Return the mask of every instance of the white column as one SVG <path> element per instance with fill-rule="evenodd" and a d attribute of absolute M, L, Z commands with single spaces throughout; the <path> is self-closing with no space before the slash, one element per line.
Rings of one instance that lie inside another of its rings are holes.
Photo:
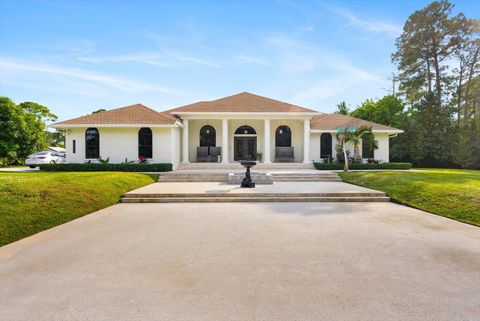
<path fill-rule="evenodd" d="M 182 141 L 182 163 L 189 163 L 189 125 L 188 120 L 183 120 L 183 124 Z"/>
<path fill-rule="evenodd" d="M 303 149 L 304 147 L 304 152 L 303 163 L 309 163 L 311 162 L 310 157 L 310 119 L 306 119 L 305 121 L 304 119 L 304 144 Z"/>
<path fill-rule="evenodd" d="M 228 119 L 223 119 L 222 122 L 222 148 L 221 152 L 222 156 L 222 163 L 228 163 Z"/>
<path fill-rule="evenodd" d="M 270 137 L 270 119 L 265 119 L 264 122 L 264 153 L 263 162 L 266 163 L 271 163 L 270 150 L 271 150 Z"/>

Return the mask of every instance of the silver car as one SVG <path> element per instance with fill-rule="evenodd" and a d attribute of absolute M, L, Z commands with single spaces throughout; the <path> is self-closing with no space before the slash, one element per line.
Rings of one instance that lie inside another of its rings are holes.
<path fill-rule="evenodd" d="M 29 166 L 30 168 L 34 168 L 39 165 L 44 164 L 53 164 L 64 163 L 65 161 L 65 154 L 51 151 L 44 151 L 42 152 L 38 152 L 31 155 L 26 159 L 25 164 Z"/>

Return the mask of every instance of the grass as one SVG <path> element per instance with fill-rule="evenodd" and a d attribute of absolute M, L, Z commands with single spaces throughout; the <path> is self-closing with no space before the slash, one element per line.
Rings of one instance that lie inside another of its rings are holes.
<path fill-rule="evenodd" d="M 436 214 L 474 225 L 480 226 L 480 171 L 471 170 L 435 169 L 423 169 L 425 170 L 393 171 L 353 172 L 340 174 L 343 180 L 350 183 L 386 192 L 394 201 Z"/>
<path fill-rule="evenodd" d="M 0 246 L 4 245 L 82 216 L 105 207 L 115 204 L 125 192 L 152 183 L 156 180 L 156 176 L 133 173 L 101 172 L 92 172 L 24 173 L 0 172 Z"/>

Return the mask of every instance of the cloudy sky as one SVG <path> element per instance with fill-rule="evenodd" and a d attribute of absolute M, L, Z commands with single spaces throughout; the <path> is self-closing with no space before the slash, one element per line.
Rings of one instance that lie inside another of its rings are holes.
<path fill-rule="evenodd" d="M 390 59 L 395 43 L 409 14 L 427 5 L 429 1 L 337 1 L 333 2 L 305 1 L 94 1 L 27 1 L 1 0 L 0 5 L 0 95 L 12 98 L 15 102 L 34 101 L 47 106 L 62 119 L 76 117 L 100 108 L 114 108 L 139 102 L 158 110 L 163 110 L 201 100 L 210 100 L 245 91 L 285 101 L 325 112 L 333 112 L 337 103 L 344 100 L 353 107 L 368 98 L 383 97 L 391 86 L 390 75 L 395 69 Z M 480 18 L 480 7 L 476 1 L 455 1 L 455 11 L 462 11 L 469 17 Z"/>

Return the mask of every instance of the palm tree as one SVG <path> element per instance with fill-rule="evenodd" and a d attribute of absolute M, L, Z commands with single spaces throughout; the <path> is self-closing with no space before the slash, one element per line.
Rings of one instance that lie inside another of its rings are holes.
<path fill-rule="evenodd" d="M 354 147 L 354 162 L 361 162 L 361 156 L 359 150 L 359 146 L 361 138 L 366 134 L 372 134 L 372 126 L 370 126 L 362 125 L 353 132 L 351 140 L 353 141 Z M 375 148 L 375 144 L 373 147 Z"/>
<path fill-rule="evenodd" d="M 337 130 L 337 140 L 341 144 L 344 155 L 344 172 L 348 172 L 349 168 L 347 155 L 345 146 L 348 142 L 352 141 L 354 144 L 354 161 L 362 160 L 359 151 L 359 143 L 362 136 L 366 134 L 372 134 L 372 127 L 370 126 L 363 125 L 356 129 L 352 128 L 346 128 L 342 130 L 340 129 Z"/>

